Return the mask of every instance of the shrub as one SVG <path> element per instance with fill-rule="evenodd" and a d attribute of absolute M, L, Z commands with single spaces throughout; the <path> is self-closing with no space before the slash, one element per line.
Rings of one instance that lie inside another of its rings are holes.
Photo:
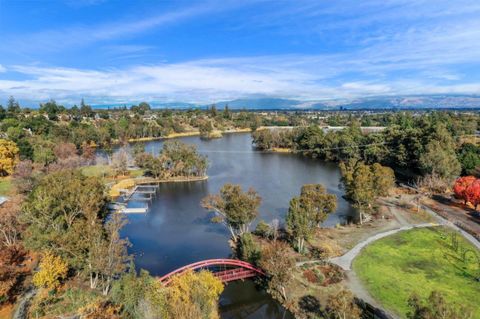
<path fill-rule="evenodd" d="M 255 229 L 255 234 L 261 237 L 266 238 L 270 235 L 271 230 L 270 227 L 265 221 L 261 220 L 257 225 Z"/>
<path fill-rule="evenodd" d="M 317 268 L 316 267 L 313 271 L 317 279 L 317 283 L 321 284 L 325 281 L 325 277 L 323 273 Z"/>
<path fill-rule="evenodd" d="M 258 246 L 255 242 L 253 238 L 253 235 L 249 233 L 244 233 L 240 238 L 238 245 L 238 255 L 242 260 L 247 261 L 253 264 L 256 264 L 260 258 L 260 250 Z"/>
<path fill-rule="evenodd" d="M 324 282 L 325 278 L 325 277 L 321 271 L 317 268 L 312 268 L 314 269 L 305 269 L 303 273 L 304 278 L 309 282 L 312 283 L 321 284 Z"/>
<path fill-rule="evenodd" d="M 61 257 L 57 256 L 50 252 L 46 252 L 39 265 L 40 269 L 33 277 L 33 283 L 38 287 L 45 287 L 49 289 L 57 288 L 60 284 L 61 280 L 65 279 L 67 275 L 68 271 L 68 266 L 66 262 L 61 259 Z"/>

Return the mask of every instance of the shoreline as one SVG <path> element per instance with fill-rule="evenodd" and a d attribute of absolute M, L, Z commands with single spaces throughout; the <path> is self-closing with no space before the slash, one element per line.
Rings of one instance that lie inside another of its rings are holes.
<path fill-rule="evenodd" d="M 293 153 L 293 150 L 290 148 L 273 148 L 269 150 L 272 152 L 279 153 Z"/>
<path fill-rule="evenodd" d="M 137 185 L 159 184 L 168 183 L 179 183 L 196 182 L 208 180 L 209 176 L 205 175 L 206 176 L 193 177 L 183 178 L 161 179 L 150 178 L 146 177 L 134 178 L 129 178 L 121 180 L 116 183 L 110 187 L 109 192 L 111 198 L 115 199 L 122 195 L 120 191 L 123 189 L 128 190 L 134 189 Z"/>
<path fill-rule="evenodd" d="M 140 178 L 134 179 L 135 185 L 150 184 L 155 183 L 153 184 L 168 183 L 173 183 L 192 182 L 203 181 L 208 180 L 209 176 L 205 174 L 205 176 L 192 177 L 182 178 L 165 179 L 145 178 Z"/>
<path fill-rule="evenodd" d="M 161 140 L 173 139 L 175 138 L 195 136 L 200 136 L 200 131 L 192 131 L 188 132 L 176 133 L 171 133 L 165 136 L 153 137 L 134 138 L 128 139 L 129 144 L 130 143 L 139 142 L 143 142 Z M 235 129 L 231 129 L 223 131 L 219 130 L 216 130 L 222 134 L 230 134 L 243 133 L 247 133 L 253 131 L 249 128 L 239 128 Z M 114 144 L 120 144 L 120 140 L 116 140 L 111 143 Z"/>

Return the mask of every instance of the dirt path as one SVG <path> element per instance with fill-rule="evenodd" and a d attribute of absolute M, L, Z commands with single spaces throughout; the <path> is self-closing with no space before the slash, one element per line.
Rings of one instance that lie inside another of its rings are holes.
<path fill-rule="evenodd" d="M 12 319 L 27 319 L 28 309 L 29 308 L 31 299 L 34 297 L 37 291 L 33 288 L 30 288 L 30 289 L 22 298 L 18 304 L 12 317 Z"/>

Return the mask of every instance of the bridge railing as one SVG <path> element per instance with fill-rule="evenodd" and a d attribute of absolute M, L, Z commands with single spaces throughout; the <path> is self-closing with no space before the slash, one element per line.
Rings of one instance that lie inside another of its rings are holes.
<path fill-rule="evenodd" d="M 173 271 L 159 278 L 159 281 L 163 283 L 168 284 L 173 276 L 180 274 L 188 270 L 192 270 L 201 269 L 207 268 L 215 266 L 233 266 L 247 270 L 256 274 L 264 276 L 265 272 L 261 269 L 249 263 L 240 260 L 232 259 L 210 259 L 197 262 L 184 266 Z M 253 277 L 250 274 L 249 277 Z"/>

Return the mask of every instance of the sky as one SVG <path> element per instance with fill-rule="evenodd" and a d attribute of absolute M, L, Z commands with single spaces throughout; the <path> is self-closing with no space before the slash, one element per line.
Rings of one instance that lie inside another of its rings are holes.
<path fill-rule="evenodd" d="M 347 99 L 372 96 L 428 94 L 480 94 L 480 0 L 340 0 L 212 1 L 180 0 L 174 1 L 110 0 L 0 0 L 0 104 L 12 95 L 27 105 L 54 99 L 66 105 L 78 104 L 81 98 L 92 104 L 134 103 L 138 101 L 208 103 L 239 98 L 272 97 L 311 100 Z"/>

